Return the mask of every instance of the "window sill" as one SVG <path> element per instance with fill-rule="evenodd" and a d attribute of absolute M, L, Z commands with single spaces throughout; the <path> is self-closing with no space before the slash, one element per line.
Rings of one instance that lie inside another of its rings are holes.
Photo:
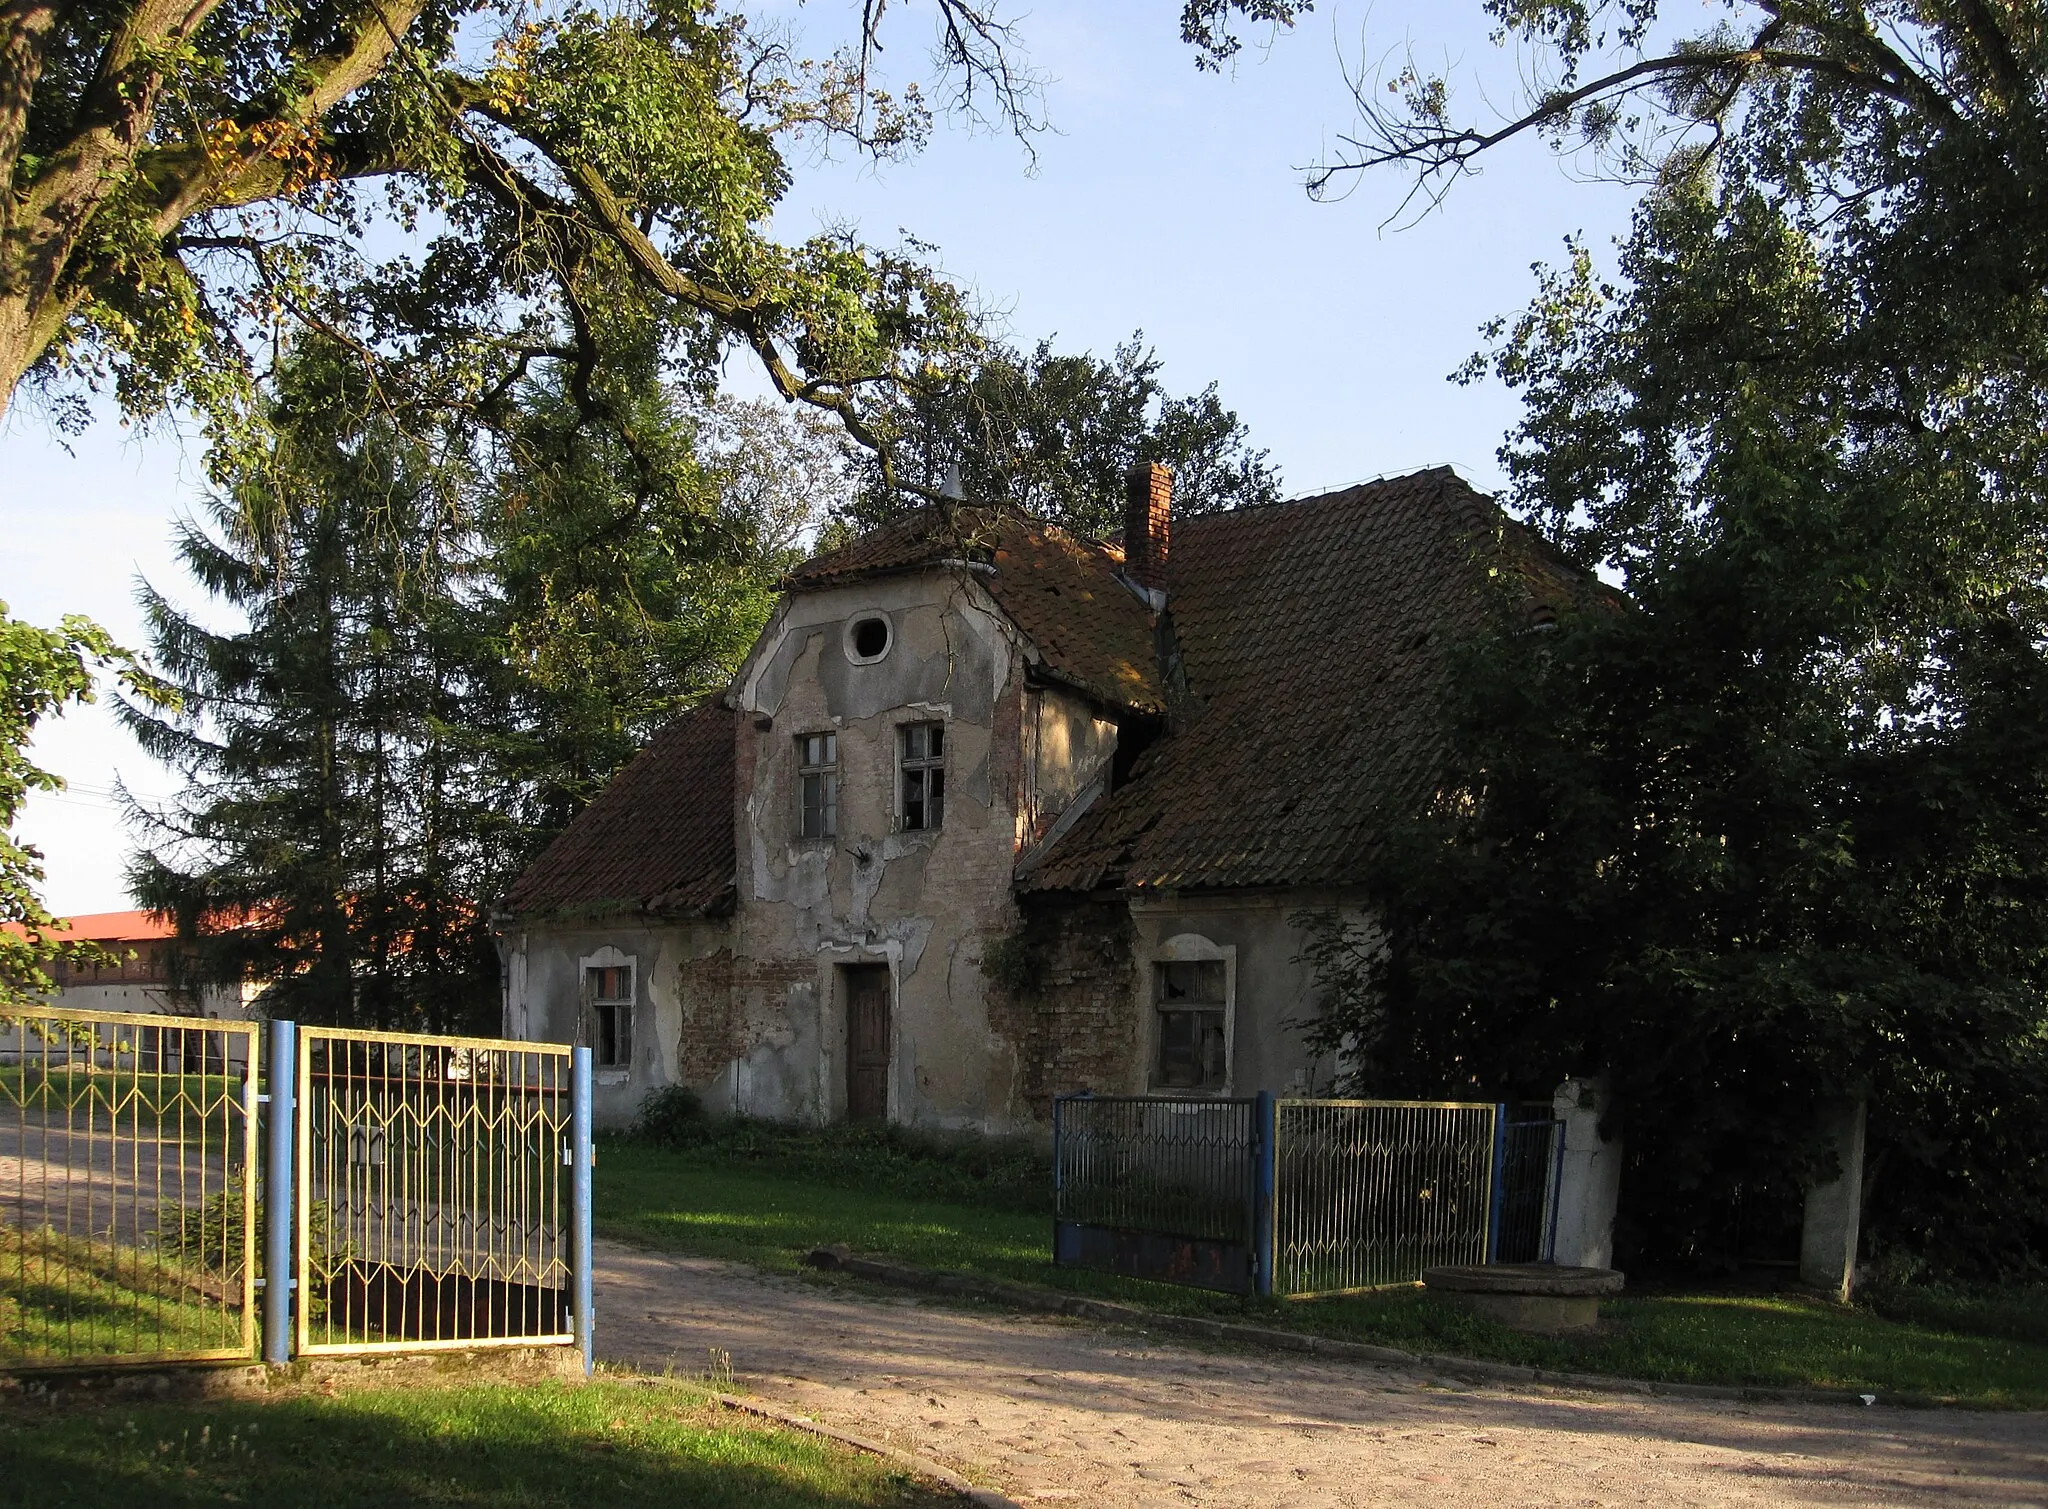
<path fill-rule="evenodd" d="M 597 1085 L 612 1086 L 627 1084 L 630 1080 L 630 1069 L 622 1066 L 598 1067 L 593 1066 L 593 1083 Z"/>

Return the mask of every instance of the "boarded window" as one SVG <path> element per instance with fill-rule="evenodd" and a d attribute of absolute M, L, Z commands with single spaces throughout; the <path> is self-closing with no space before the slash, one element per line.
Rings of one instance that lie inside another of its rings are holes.
<path fill-rule="evenodd" d="M 588 966 L 585 971 L 585 987 L 590 1006 L 591 1022 L 590 1043 L 594 1065 L 624 1067 L 630 1066 L 632 1051 L 634 969 L 631 965 Z"/>
<path fill-rule="evenodd" d="M 835 732 L 805 734 L 798 737 L 800 800 L 800 835 L 805 839 L 828 838 L 836 835 L 837 785 L 837 753 Z"/>
<path fill-rule="evenodd" d="M 1218 960 L 1157 963 L 1154 968 L 1157 1055 L 1154 1074 L 1155 1089 L 1223 1090 L 1228 1078 L 1226 1023 L 1227 979 L 1225 962 Z"/>
<path fill-rule="evenodd" d="M 900 730 L 901 824 L 906 831 L 936 830 L 942 825 L 945 789 L 945 729 L 941 723 L 916 723 L 902 726 Z"/>

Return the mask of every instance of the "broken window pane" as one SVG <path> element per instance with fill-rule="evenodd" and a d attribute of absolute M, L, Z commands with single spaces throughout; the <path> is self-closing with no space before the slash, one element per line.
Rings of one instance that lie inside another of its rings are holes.
<path fill-rule="evenodd" d="M 1226 1087 L 1228 1076 L 1226 1028 L 1227 980 L 1223 960 L 1209 961 L 1165 962 L 1154 964 L 1157 1052 L 1153 1077 L 1154 1088 L 1217 1091 Z"/>
<path fill-rule="evenodd" d="M 902 826 L 907 831 L 938 829 L 943 821 L 945 775 L 943 763 L 943 726 L 935 723 L 904 725 L 900 731 L 901 801 L 900 813 Z"/>

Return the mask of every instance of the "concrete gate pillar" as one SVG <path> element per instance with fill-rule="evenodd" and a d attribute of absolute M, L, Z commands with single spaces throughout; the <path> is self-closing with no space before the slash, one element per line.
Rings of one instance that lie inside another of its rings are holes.
<path fill-rule="evenodd" d="M 1852 1295 L 1860 1228 L 1860 1204 L 1863 1176 L 1866 1102 L 1845 1100 L 1824 1105 L 1819 1114 L 1819 1130 L 1835 1151 L 1840 1171 L 1834 1180 L 1808 1189 L 1805 1196 L 1800 1262 L 1800 1281 L 1847 1304 Z"/>
<path fill-rule="evenodd" d="M 1563 1122 L 1564 1147 L 1557 1198 L 1558 1204 L 1553 1261 L 1559 1265 L 1598 1268 L 1612 1267 L 1614 1223 L 1618 1204 L 1623 1147 L 1620 1138 L 1602 1139 L 1598 1128 L 1606 1088 L 1600 1080 L 1574 1078 L 1562 1083 L 1553 1096 L 1553 1114 Z"/>

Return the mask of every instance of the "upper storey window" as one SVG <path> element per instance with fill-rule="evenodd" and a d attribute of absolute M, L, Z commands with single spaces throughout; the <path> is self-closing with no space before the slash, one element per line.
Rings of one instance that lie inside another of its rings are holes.
<path fill-rule="evenodd" d="M 899 728 L 901 796 L 901 826 L 906 831 L 936 830 L 942 825 L 945 793 L 945 729 L 941 723 L 914 723 Z"/>
<path fill-rule="evenodd" d="M 833 837 L 836 833 L 837 795 L 837 745 L 835 732 L 822 732 L 798 736 L 800 788 L 800 835 L 807 839 Z"/>

